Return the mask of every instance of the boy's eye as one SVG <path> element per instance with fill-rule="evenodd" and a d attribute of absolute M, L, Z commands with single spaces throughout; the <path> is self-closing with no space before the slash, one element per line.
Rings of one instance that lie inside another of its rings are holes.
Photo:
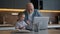
<path fill-rule="evenodd" d="M 22 17 L 25 18 L 25 16 Z"/>

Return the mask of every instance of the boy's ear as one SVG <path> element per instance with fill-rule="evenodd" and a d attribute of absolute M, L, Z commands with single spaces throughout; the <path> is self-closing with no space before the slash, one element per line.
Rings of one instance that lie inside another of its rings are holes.
<path fill-rule="evenodd" d="M 18 15 L 17 17 L 17 21 L 20 19 Z"/>

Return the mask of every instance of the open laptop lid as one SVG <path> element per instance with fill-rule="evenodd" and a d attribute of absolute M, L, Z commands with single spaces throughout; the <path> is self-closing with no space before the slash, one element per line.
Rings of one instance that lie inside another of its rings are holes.
<path fill-rule="evenodd" d="M 38 25 L 38 29 L 47 29 L 48 27 L 49 17 L 34 17 L 34 21 L 33 24 L 37 24 Z"/>

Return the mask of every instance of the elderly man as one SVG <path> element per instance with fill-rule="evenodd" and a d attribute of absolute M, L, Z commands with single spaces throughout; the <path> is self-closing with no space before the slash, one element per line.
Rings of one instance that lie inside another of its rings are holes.
<path fill-rule="evenodd" d="M 26 6 L 26 10 L 24 11 L 25 17 L 25 21 L 28 25 L 26 29 L 28 30 L 32 30 L 33 26 L 32 28 L 33 24 L 33 21 L 35 16 L 40 17 L 40 15 L 41 17 L 40 12 L 39 13 L 37 9 L 34 9 L 34 7 L 32 3 L 28 3 Z M 37 25 L 36 26 L 37 29 L 35 30 L 36 32 L 38 28 Z"/>

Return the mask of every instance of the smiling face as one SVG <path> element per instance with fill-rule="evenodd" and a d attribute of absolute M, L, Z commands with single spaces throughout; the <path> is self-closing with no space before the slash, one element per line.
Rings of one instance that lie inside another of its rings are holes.
<path fill-rule="evenodd" d="M 22 12 L 21 11 L 18 15 L 18 22 L 19 20 L 22 21 L 25 19 L 25 14 Z"/>
<path fill-rule="evenodd" d="M 25 14 L 21 15 L 19 19 L 22 21 L 25 19 L 25 15 L 23 15 Z"/>
<path fill-rule="evenodd" d="M 34 11 L 34 7 L 32 3 L 28 3 L 26 7 L 26 10 L 30 13 L 32 13 Z"/>

